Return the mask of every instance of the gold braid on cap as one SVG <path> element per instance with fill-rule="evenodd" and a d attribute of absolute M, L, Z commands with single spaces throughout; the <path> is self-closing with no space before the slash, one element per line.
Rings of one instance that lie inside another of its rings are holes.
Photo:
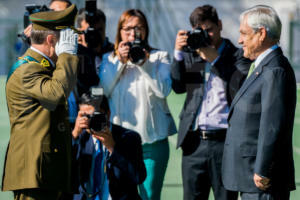
<path fill-rule="evenodd" d="M 80 31 L 73 26 L 56 26 L 55 29 L 60 30 L 64 29 L 69 28 L 73 30 L 75 30 L 73 31 L 78 34 L 82 34 L 85 32 L 81 31 Z"/>

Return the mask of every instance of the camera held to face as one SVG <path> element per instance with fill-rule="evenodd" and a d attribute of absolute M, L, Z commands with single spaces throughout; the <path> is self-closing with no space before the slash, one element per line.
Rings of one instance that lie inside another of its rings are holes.
<path fill-rule="evenodd" d="M 91 114 L 84 115 L 89 119 L 89 127 L 92 131 L 99 132 L 103 130 L 104 128 L 108 126 L 108 118 L 106 113 L 104 112 L 98 111 L 98 108 L 102 102 L 104 97 L 103 90 L 103 88 L 99 87 L 92 87 L 91 90 L 91 97 L 94 102 L 98 102 L 96 103 L 95 104 L 95 112 L 94 112 Z"/>
<path fill-rule="evenodd" d="M 187 46 L 184 47 L 184 51 L 190 52 L 194 52 L 195 50 L 200 48 L 202 47 L 206 47 L 210 45 L 211 44 L 211 40 L 209 36 L 207 31 L 202 29 L 203 28 L 198 27 L 197 28 L 187 33 L 188 37 L 187 42 Z"/>
<path fill-rule="evenodd" d="M 49 11 L 49 8 L 45 5 L 27 4 L 26 3 L 25 8 L 26 10 L 24 14 L 23 21 L 24 29 L 26 29 L 31 23 L 29 19 L 29 16 L 32 14 L 45 11 Z M 23 42 L 29 45 L 31 44 L 30 38 L 25 35 L 23 31 L 22 33 L 18 34 L 17 36 L 23 40 Z"/>
<path fill-rule="evenodd" d="M 95 111 L 94 113 L 89 115 L 85 115 L 89 120 L 89 128 L 93 131 L 98 132 L 102 131 L 106 126 L 107 128 L 107 121 L 108 123 L 107 116 L 105 113 L 101 112 L 99 112 Z"/>
<path fill-rule="evenodd" d="M 49 11 L 49 8 L 45 5 L 28 4 L 26 4 L 25 7 L 26 10 L 24 14 L 24 19 L 23 24 L 25 29 L 30 23 L 29 16 L 32 14 L 45 11 Z"/>
<path fill-rule="evenodd" d="M 89 48 L 94 48 L 100 46 L 98 45 L 102 45 L 103 41 L 100 39 L 102 38 L 99 32 L 95 27 L 96 23 L 98 23 L 97 16 L 97 1 L 95 0 L 86 0 L 85 3 L 85 13 L 86 21 L 89 25 L 88 29 L 84 31 L 85 37 L 85 39 L 87 43 Z"/>
<path fill-rule="evenodd" d="M 135 37 L 136 36 L 134 41 L 130 42 L 129 42 L 126 44 L 130 47 L 129 54 L 129 59 L 130 59 L 132 63 L 136 64 L 140 64 L 145 61 L 146 55 L 145 50 L 146 46 L 144 42 L 141 38 L 141 33 L 135 30 L 134 29 L 135 33 Z"/>

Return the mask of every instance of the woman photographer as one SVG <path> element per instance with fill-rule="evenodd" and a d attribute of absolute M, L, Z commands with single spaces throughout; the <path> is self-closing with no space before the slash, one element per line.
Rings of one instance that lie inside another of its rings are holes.
<path fill-rule="evenodd" d="M 152 48 L 148 43 L 149 27 L 145 15 L 139 10 L 135 9 L 131 9 L 124 12 L 119 19 L 114 52 L 109 54 L 104 55 L 99 74 L 101 85 L 103 86 L 105 95 L 108 97 L 111 114 L 110 118 L 111 122 L 126 128 L 131 129 L 139 133 L 142 139 L 144 160 L 146 167 L 147 177 L 143 184 L 139 187 L 141 195 L 143 199 L 160 199 L 160 195 L 169 157 L 169 146 L 167 137 L 172 134 L 176 133 L 176 128 L 167 104 L 166 98 L 171 91 L 170 64 L 168 53 Z"/>

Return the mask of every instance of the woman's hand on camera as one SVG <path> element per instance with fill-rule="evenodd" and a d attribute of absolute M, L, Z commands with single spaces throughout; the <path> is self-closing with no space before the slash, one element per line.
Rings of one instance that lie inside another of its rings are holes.
<path fill-rule="evenodd" d="M 89 128 L 88 125 L 89 121 L 88 123 L 88 118 L 86 117 L 86 113 L 82 111 L 80 111 L 79 110 L 78 115 L 76 119 L 75 126 L 72 132 L 72 135 L 75 140 L 80 134 L 81 134 L 83 129 L 85 129 Z"/>
<path fill-rule="evenodd" d="M 127 62 L 130 48 L 128 44 L 126 43 L 128 42 L 122 41 L 119 43 L 118 50 L 118 55 L 119 59 L 122 63 L 126 63 Z"/>
<path fill-rule="evenodd" d="M 94 137 L 102 142 L 103 145 L 107 148 L 110 153 L 110 155 L 113 151 L 115 145 L 115 141 L 114 140 L 111 132 L 108 127 L 105 127 L 102 131 L 98 132 L 92 131 L 93 137 Z"/>

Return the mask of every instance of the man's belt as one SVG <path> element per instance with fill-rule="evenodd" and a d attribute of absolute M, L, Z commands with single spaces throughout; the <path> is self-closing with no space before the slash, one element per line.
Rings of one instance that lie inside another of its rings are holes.
<path fill-rule="evenodd" d="M 194 131 L 189 131 L 194 134 L 198 134 L 201 139 L 206 140 L 225 140 L 226 134 L 227 129 L 223 129 L 209 130 L 204 130 L 198 129 Z"/>

